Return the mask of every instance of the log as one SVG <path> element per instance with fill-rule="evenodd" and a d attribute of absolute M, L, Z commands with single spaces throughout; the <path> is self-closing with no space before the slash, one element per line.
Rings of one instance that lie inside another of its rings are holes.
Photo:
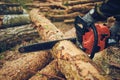
<path fill-rule="evenodd" d="M 74 23 L 74 19 L 68 19 L 64 20 L 64 23 L 69 24 Z"/>
<path fill-rule="evenodd" d="M 51 55 L 47 52 L 40 51 L 42 52 L 37 52 L 26 54 L 25 55 L 25 56 L 13 61 L 6 62 L 0 70 L 0 80 L 27 80 L 29 78 L 33 75 L 34 75 L 36 71 L 41 69 L 47 65 L 50 60 L 51 62 Z"/>
<path fill-rule="evenodd" d="M 96 54 L 93 60 L 93 61 L 101 67 L 106 73 L 107 74 L 112 77 L 113 80 L 119 80 L 120 78 L 119 73 L 120 75 L 120 59 L 119 61 L 120 57 L 120 53 L 119 55 L 120 51 L 120 48 L 115 46 L 110 46 L 112 47 L 109 47 L 106 49 Z"/>
<path fill-rule="evenodd" d="M 64 33 L 66 34 L 64 34 L 66 38 L 76 37 L 76 31 L 74 27 L 73 28 L 66 32 Z"/>
<path fill-rule="evenodd" d="M 47 41 L 50 40 L 48 41 L 53 40 L 61 39 L 65 36 L 64 35 L 60 30 L 55 27 L 56 26 L 52 24 L 51 21 L 46 18 L 41 14 L 40 14 L 39 10 L 35 9 L 33 9 L 33 11 L 32 9 L 30 13 L 30 17 L 32 21 L 33 23 L 34 21 L 34 24 L 38 27 L 36 27 L 40 35 L 44 41 Z"/>
<path fill-rule="evenodd" d="M 34 9 L 32 11 L 31 9 L 30 15 L 31 19 L 34 23 L 35 24 L 37 29 L 39 33 L 42 37 L 43 40 L 54 40 L 61 39 L 65 36 L 64 35 L 60 30 L 55 27 L 55 25 L 54 25 L 47 19 L 41 14 L 39 14 L 38 10 Z M 55 62 L 51 62 L 50 64 L 36 74 L 36 75 L 40 73 L 41 75 L 41 72 L 43 76 L 44 74 L 44 77 L 40 76 L 34 76 L 30 79 L 33 80 L 39 80 L 37 79 L 43 80 L 41 79 L 45 80 L 48 79 L 48 76 L 52 77 L 51 76 L 51 75 L 55 77 L 56 77 L 57 74 L 56 69 L 56 63 Z M 57 78 L 59 78 L 58 76 Z"/>
<path fill-rule="evenodd" d="M 71 6 L 80 4 L 93 3 L 103 1 L 101 0 L 79 0 L 75 1 L 68 1 L 67 5 Z"/>
<path fill-rule="evenodd" d="M 60 72 L 58 71 L 57 66 L 57 62 L 56 61 L 58 60 L 54 60 L 44 68 L 36 73 L 34 76 L 29 79 L 30 80 L 44 80 L 53 79 L 54 77 L 54 80 L 58 79 L 62 80 L 64 79 L 58 76 L 55 75 L 59 75 Z"/>
<path fill-rule="evenodd" d="M 1 23 L 3 24 L 0 25 L 0 29 L 12 27 L 23 25 L 32 23 L 31 22 L 31 21 L 28 14 L 22 14 L 20 15 L 6 15 L 2 16 L 2 22 Z"/>
<path fill-rule="evenodd" d="M 90 9 L 94 8 L 96 4 L 101 4 L 101 2 L 96 2 L 98 3 L 90 3 L 82 4 L 71 6 L 69 6 L 69 8 L 67 10 L 68 13 L 76 12 L 87 13 Z"/>
<path fill-rule="evenodd" d="M 0 71 L 0 79 L 11 80 L 25 80 L 32 76 L 32 75 L 36 73 L 37 70 L 38 72 L 38 69 L 44 68 L 42 67 L 46 65 L 44 64 L 46 64 L 50 61 L 51 61 L 52 58 L 50 53 L 46 52 L 37 52 L 39 53 L 33 52 L 35 53 L 30 54 L 25 57 L 20 58 L 16 60 L 9 62 L 5 65 L 3 65 L 2 69 Z M 42 16 L 38 13 L 37 12 L 39 11 L 33 10 L 32 9 L 33 13 L 32 11 L 30 15 L 31 15 L 32 22 L 33 21 L 37 27 L 38 31 L 40 28 L 42 32 L 38 32 L 41 33 L 44 38 L 42 39 L 49 40 L 59 39 L 63 38 L 63 33 L 58 30 L 50 21 L 43 16 Z M 49 37 L 48 34 L 50 29 L 51 32 L 49 33 L 51 34 Z M 47 35 L 45 31 L 49 31 L 47 33 Z M 42 34 L 43 32 L 45 34 Z M 52 31 L 52 34 L 51 33 Z"/>
<path fill-rule="evenodd" d="M 55 15 L 57 14 L 62 15 L 63 14 L 67 14 L 67 12 L 65 10 L 53 9 L 49 11 L 51 12 L 51 13 Z"/>
<path fill-rule="evenodd" d="M 72 43 L 69 41 L 66 40 L 62 41 L 58 43 L 53 47 L 52 52 L 53 57 L 59 61 L 57 61 L 58 63 L 58 68 L 65 76 L 67 80 L 82 80 L 80 79 L 85 80 L 112 80 L 108 75 L 104 73 L 104 71 L 91 60 L 86 53 L 85 53 L 81 50 L 79 49 Z"/>
<path fill-rule="evenodd" d="M 42 3 L 38 4 L 37 5 L 35 4 L 26 4 L 27 7 L 33 7 L 37 8 L 42 7 L 50 7 L 52 9 L 60 9 L 65 10 L 67 7 L 61 4 L 55 3 Z"/>
<path fill-rule="evenodd" d="M 13 3 L 15 4 L 7 3 L 1 3 L 0 6 L 0 15 L 4 15 L 13 14 L 23 14 L 24 11 L 22 6 L 19 5 L 21 4 Z"/>
<path fill-rule="evenodd" d="M 48 17 L 53 21 L 64 21 L 64 19 L 72 19 L 79 15 L 83 16 L 81 15 L 84 15 L 78 12 L 74 12 L 70 14 L 58 15 L 49 15 Z"/>
<path fill-rule="evenodd" d="M 37 30 L 32 27 L 29 27 L 33 25 L 29 24 L 29 25 L 25 25 L 17 27 L 4 29 L 0 29 L 0 52 L 10 49 L 23 42 L 24 41 L 29 41 L 35 39 L 37 37 L 39 37 Z"/>

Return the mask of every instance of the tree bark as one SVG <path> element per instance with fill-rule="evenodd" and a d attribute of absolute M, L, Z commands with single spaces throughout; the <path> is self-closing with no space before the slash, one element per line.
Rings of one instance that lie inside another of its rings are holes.
<path fill-rule="evenodd" d="M 72 19 L 79 15 L 82 16 L 84 15 L 78 12 L 73 12 L 73 13 L 61 15 L 49 15 L 48 18 L 49 16 L 52 21 L 64 21 L 66 19 Z"/>
<path fill-rule="evenodd" d="M 59 75 L 60 72 L 58 71 L 57 66 L 57 62 L 56 61 L 58 60 L 54 60 L 44 68 L 38 72 L 35 74 L 37 75 L 35 75 L 31 78 L 28 80 L 46 80 L 51 79 L 55 78 L 53 79 L 57 78 L 55 79 L 61 79 L 59 80 L 64 79 L 56 75 Z"/>
<path fill-rule="evenodd" d="M 88 6 L 91 5 L 96 5 L 93 3 L 88 3 L 90 4 L 86 4 L 80 5 L 82 4 L 78 5 L 75 5 L 69 8 L 68 8 L 67 12 L 70 13 L 77 12 L 86 13 L 95 6 Z"/>
<path fill-rule="evenodd" d="M 22 43 L 22 41 L 28 41 L 32 40 L 37 37 L 39 37 L 38 32 L 37 34 L 37 30 L 32 27 L 31 26 L 30 28 L 31 24 L 27 25 L 25 25 L 17 27 L 5 29 L 0 29 L 0 52 L 4 51 L 13 47 L 17 45 L 18 44 Z"/>
<path fill-rule="evenodd" d="M 56 25 L 54 25 L 47 19 L 41 14 L 39 14 L 38 10 L 35 9 L 31 11 L 30 14 L 31 19 L 34 23 L 35 24 L 38 31 L 43 40 L 55 40 L 64 38 L 64 34 L 58 29 L 54 26 Z M 50 64 L 40 71 L 34 76 L 29 80 L 39 80 L 37 79 L 44 80 L 48 80 L 46 79 L 54 77 L 57 78 L 61 78 L 57 76 L 58 72 L 56 72 L 57 68 L 56 70 L 56 64 L 57 66 L 56 61 L 54 61 L 50 63 Z M 44 75 L 42 76 L 37 76 L 37 74 Z"/>
<path fill-rule="evenodd" d="M 32 11 L 31 9 L 30 16 L 33 23 L 34 21 L 34 25 L 35 24 L 38 31 L 43 40 L 47 41 L 50 40 L 48 41 L 53 40 L 61 39 L 65 36 L 64 35 L 60 30 L 55 27 L 55 25 L 54 25 L 50 22 L 51 21 L 46 18 L 41 14 L 40 14 L 39 10 L 35 9 L 33 9 Z"/>
<path fill-rule="evenodd" d="M 68 1 L 68 4 L 66 5 L 74 6 L 72 5 L 83 4 L 90 3 L 101 2 L 103 0 L 79 0 L 75 1 Z"/>
<path fill-rule="evenodd" d="M 54 58 L 58 60 L 57 63 L 58 61 L 58 68 L 65 76 L 67 80 L 80 80 L 80 79 L 84 80 L 88 79 L 93 80 L 97 79 L 98 80 L 111 80 L 111 78 L 107 75 L 105 74 L 103 70 L 92 61 L 87 55 L 88 54 L 86 54 L 75 46 L 74 44 L 69 41 L 65 41 L 67 40 L 63 41 L 62 41 L 58 43 L 54 46 L 52 50 L 52 56 L 53 54 Z"/>
<path fill-rule="evenodd" d="M 31 7 L 39 8 L 40 7 L 50 7 L 52 9 L 60 9 L 65 10 L 67 7 L 61 4 L 55 3 L 42 3 L 38 4 L 37 5 L 35 4 L 26 4 L 26 6 Z"/>
<path fill-rule="evenodd" d="M 76 31 L 74 27 L 73 28 L 66 32 L 64 33 L 66 34 L 64 34 L 66 38 L 76 37 Z"/>
<path fill-rule="evenodd" d="M 13 14 L 23 14 L 23 10 L 22 6 L 19 5 L 21 4 L 18 4 L 14 3 L 16 4 L 7 3 L 4 3 L 0 4 L 0 15 L 4 15 Z"/>
<path fill-rule="evenodd" d="M 35 52 L 27 54 L 25 56 L 13 61 L 6 62 L 0 70 L 0 80 L 25 80 L 29 78 L 33 75 L 34 75 L 36 71 L 41 69 L 47 65 L 50 60 L 51 62 L 51 55 L 47 52 Z"/>
<path fill-rule="evenodd" d="M 69 24 L 73 24 L 75 19 L 66 19 L 65 18 L 64 23 Z"/>
<path fill-rule="evenodd" d="M 107 74 L 113 78 L 113 80 L 119 80 L 120 78 L 119 73 L 120 75 L 120 59 L 119 61 L 120 57 L 120 53 L 119 55 L 120 51 L 120 48 L 118 47 L 113 46 L 111 47 L 110 47 L 96 54 L 94 58 L 93 57 L 93 61 L 101 67 L 106 73 Z"/>
<path fill-rule="evenodd" d="M 28 14 L 24 14 L 20 15 L 6 15 L 2 16 L 2 21 L 0 27 L 1 28 L 6 28 L 18 26 L 28 24 L 30 24 L 31 21 Z"/>

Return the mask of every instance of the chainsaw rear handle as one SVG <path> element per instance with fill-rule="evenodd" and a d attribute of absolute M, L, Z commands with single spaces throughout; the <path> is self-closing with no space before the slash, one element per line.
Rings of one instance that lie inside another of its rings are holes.
<path fill-rule="evenodd" d="M 94 42 L 92 50 L 90 57 L 92 59 L 97 51 L 99 50 L 97 50 L 98 48 L 98 33 L 96 28 L 94 24 L 92 23 L 90 26 L 93 31 L 94 35 Z"/>
<path fill-rule="evenodd" d="M 88 31 L 88 28 L 91 28 L 93 31 L 94 37 L 94 41 L 91 54 L 90 56 L 91 60 L 94 56 L 95 54 L 95 52 L 97 52 L 98 39 L 98 35 L 97 30 L 94 24 L 95 23 L 91 23 L 89 26 L 80 16 L 77 16 L 75 19 L 74 26 L 75 24 L 76 34 L 78 39 L 77 39 L 79 43 L 80 43 L 82 47 L 81 48 L 84 52 L 85 50 L 85 49 L 82 44 L 83 40 L 83 35 L 86 34 L 84 33 Z M 82 28 L 81 26 L 82 24 Z M 80 26 L 80 24 L 81 24 L 81 25 Z"/>

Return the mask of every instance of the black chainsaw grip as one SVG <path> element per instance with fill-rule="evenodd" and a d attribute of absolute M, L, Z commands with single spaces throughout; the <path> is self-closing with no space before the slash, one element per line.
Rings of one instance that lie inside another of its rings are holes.
<path fill-rule="evenodd" d="M 92 50 L 90 57 L 92 59 L 97 51 L 98 47 L 98 35 L 97 30 L 94 24 L 95 23 L 91 23 L 91 25 L 90 26 L 93 31 L 94 35 L 94 42 Z"/>
<path fill-rule="evenodd" d="M 91 54 L 90 56 L 91 60 L 94 56 L 96 51 L 97 53 L 97 50 L 98 46 L 97 48 L 98 40 L 98 35 L 97 30 L 94 24 L 94 23 L 89 24 L 89 25 L 79 16 L 78 15 L 75 19 L 74 26 L 75 24 L 76 33 L 78 42 L 82 44 L 83 40 L 83 36 L 88 30 L 88 28 L 91 28 L 93 31 L 94 37 L 94 41 Z M 81 48 L 84 52 L 85 47 L 84 49 L 83 45 L 80 45 L 83 47 Z M 83 28 L 80 27 L 79 24 L 82 24 Z"/>

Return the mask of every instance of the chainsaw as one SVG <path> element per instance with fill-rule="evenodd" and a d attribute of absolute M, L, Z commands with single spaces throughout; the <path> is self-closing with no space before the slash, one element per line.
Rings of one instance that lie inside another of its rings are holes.
<path fill-rule="evenodd" d="M 74 24 L 74 26 L 76 30 L 76 37 L 72 38 L 70 38 L 58 40 L 51 41 L 39 43 L 26 46 L 21 47 L 19 48 L 19 52 L 23 53 L 28 52 L 36 51 L 41 50 L 45 50 L 50 49 L 58 42 L 62 40 L 69 40 L 75 44 L 77 44 L 78 47 L 86 53 L 89 54 L 91 59 L 94 57 L 95 53 L 102 50 L 106 48 L 108 39 L 110 36 L 110 31 L 108 27 L 104 25 L 100 24 L 96 24 L 92 23 L 89 25 L 79 16 L 78 15 L 75 19 Z"/>

